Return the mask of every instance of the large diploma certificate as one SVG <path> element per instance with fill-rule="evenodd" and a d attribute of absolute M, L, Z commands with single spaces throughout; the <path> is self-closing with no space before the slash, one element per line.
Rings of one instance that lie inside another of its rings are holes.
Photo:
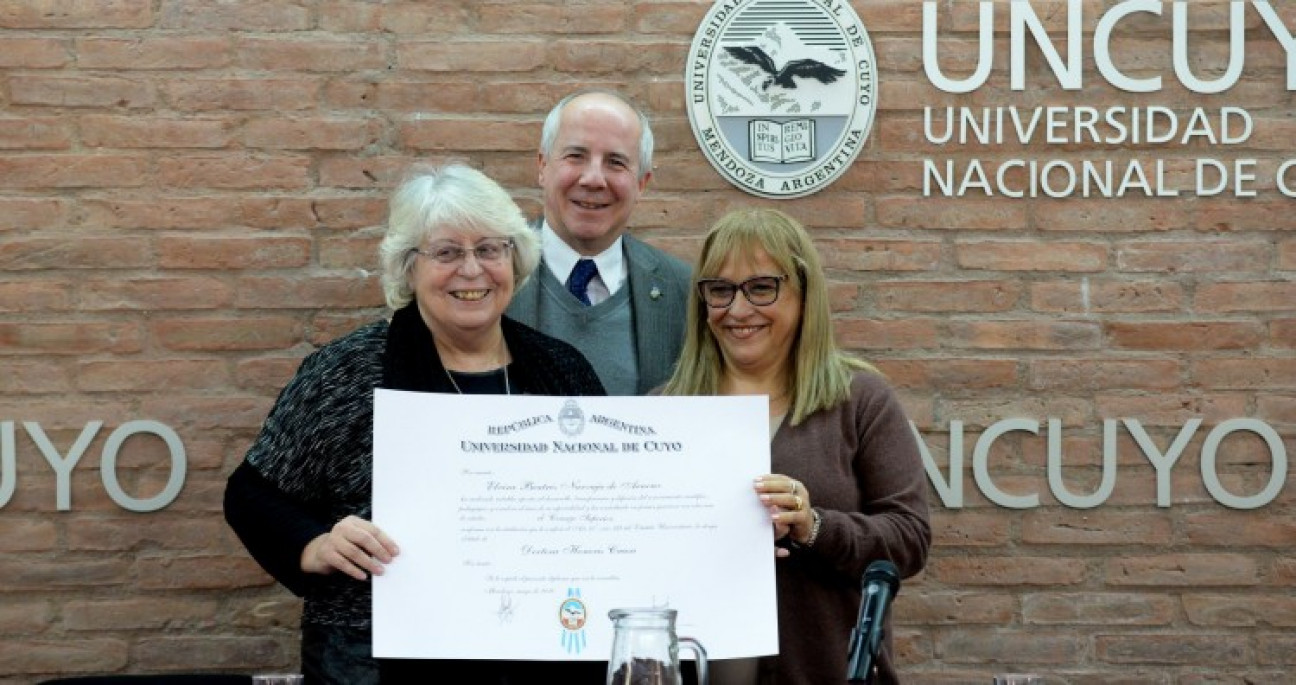
<path fill-rule="evenodd" d="M 378 657 L 544 660 L 607 660 L 614 631 L 607 612 L 616 608 L 665 607 L 678 610 L 677 633 L 700 639 L 712 659 L 776 654 L 777 634 L 773 536 L 770 520 L 753 489 L 754 477 L 770 472 L 766 397 L 625 397 L 461 396 L 378 390 L 374 403 L 373 521 L 398 543 L 402 552 L 373 583 L 374 654 Z"/>

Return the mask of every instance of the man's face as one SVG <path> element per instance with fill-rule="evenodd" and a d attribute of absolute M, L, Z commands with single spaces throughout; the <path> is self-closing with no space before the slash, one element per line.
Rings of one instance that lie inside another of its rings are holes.
<path fill-rule="evenodd" d="M 605 251 L 624 231 L 634 206 L 647 184 L 650 172 L 640 179 L 639 137 L 641 128 L 635 112 L 614 97 L 591 93 L 573 100 L 562 109 L 559 128 L 551 149 L 542 152 L 539 157 L 539 181 L 543 191 L 545 216 L 550 226 L 561 239 L 582 255 L 593 256 Z"/>

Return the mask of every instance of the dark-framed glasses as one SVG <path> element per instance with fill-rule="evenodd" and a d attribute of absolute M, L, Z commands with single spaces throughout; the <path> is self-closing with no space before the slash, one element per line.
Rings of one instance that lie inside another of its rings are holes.
<path fill-rule="evenodd" d="M 504 238 L 487 238 L 479 241 L 470 249 L 451 243 L 437 243 L 425 248 L 413 248 L 412 252 L 429 258 L 440 264 L 448 265 L 461 263 L 470 251 L 479 263 L 496 263 L 508 256 L 515 243 L 510 239 Z"/>
<path fill-rule="evenodd" d="M 725 308 L 731 305 L 740 289 L 749 303 L 755 306 L 767 306 L 777 301 L 782 282 L 788 279 L 788 275 L 765 275 L 751 277 L 740 283 L 735 283 L 726 279 L 718 278 L 702 279 L 697 282 L 698 291 L 704 302 L 711 308 Z"/>

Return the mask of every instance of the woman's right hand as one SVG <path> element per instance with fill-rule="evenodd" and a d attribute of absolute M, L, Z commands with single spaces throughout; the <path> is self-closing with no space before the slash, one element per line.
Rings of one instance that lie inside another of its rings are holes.
<path fill-rule="evenodd" d="M 330 531 L 315 538 L 304 549 L 301 556 L 301 569 L 308 573 L 327 574 L 340 571 L 358 580 L 366 580 L 371 575 L 382 575 L 385 564 L 390 563 L 399 552 L 399 548 L 384 532 L 371 522 L 350 514 L 338 522 Z"/>

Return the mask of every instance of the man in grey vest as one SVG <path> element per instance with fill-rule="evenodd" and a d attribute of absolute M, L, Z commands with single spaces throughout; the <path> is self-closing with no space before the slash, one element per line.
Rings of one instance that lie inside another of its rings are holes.
<path fill-rule="evenodd" d="M 542 261 L 534 276 L 517 292 L 505 314 L 512 318 L 572 344 L 590 361 L 610 395 L 643 394 L 668 379 L 683 343 L 686 308 L 693 298 L 689 265 L 636 239 L 626 231 L 633 208 L 652 176 L 653 135 L 647 117 L 625 98 L 609 91 L 581 91 L 564 98 L 551 110 L 544 123 L 539 153 L 539 182 L 543 191 L 544 213 L 537 221 L 542 243 Z"/>

